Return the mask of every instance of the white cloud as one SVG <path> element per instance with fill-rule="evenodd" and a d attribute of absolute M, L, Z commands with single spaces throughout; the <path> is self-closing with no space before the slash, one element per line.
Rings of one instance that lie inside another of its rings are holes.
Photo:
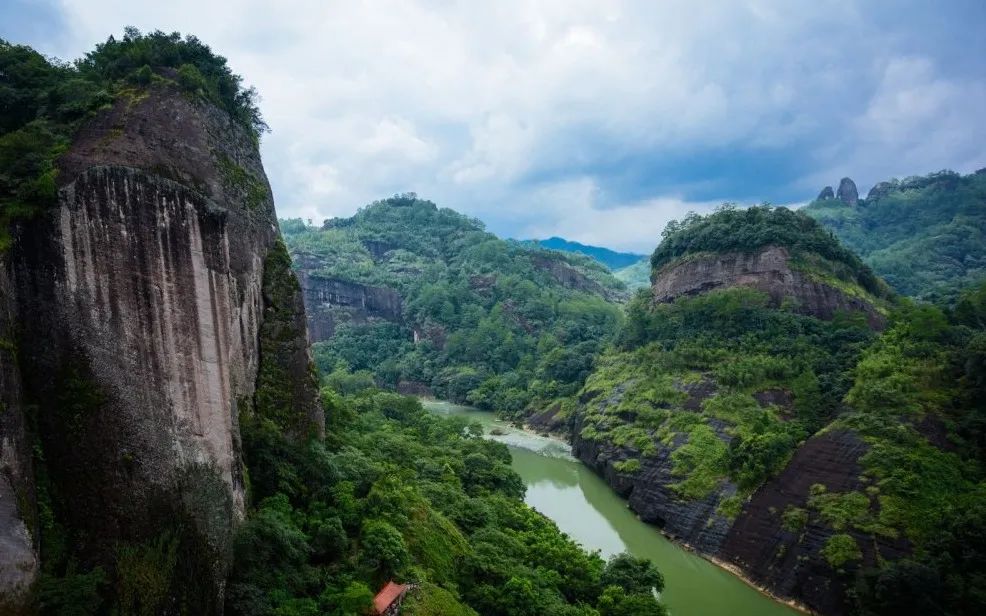
<path fill-rule="evenodd" d="M 756 0 L 747 3 L 625 0 L 512 0 L 484 3 L 461 0 L 384 0 L 364 2 L 308 0 L 259 0 L 139 2 L 132 0 L 59 0 L 58 8 L 71 30 L 48 41 L 32 41 L 46 53 L 76 57 L 125 25 L 194 33 L 230 59 L 231 66 L 262 93 L 262 109 L 274 132 L 264 137 L 263 152 L 281 215 L 320 218 L 348 214 L 364 203 L 407 189 L 490 222 L 491 229 L 509 235 L 565 235 L 579 240 L 650 250 L 666 220 L 740 195 L 700 188 L 723 185 L 717 173 L 748 184 L 745 199 L 796 198 L 846 174 L 869 182 L 900 171 L 917 172 L 983 161 L 986 132 L 981 119 L 984 80 L 943 76 L 926 25 L 916 16 L 901 36 L 875 31 L 874 12 L 888 29 L 887 7 L 847 0 L 831 3 Z M 817 172 L 788 177 L 784 186 L 767 186 L 751 171 L 722 152 L 743 156 L 750 151 L 777 151 Z M 637 174 L 628 187 L 624 167 L 680 158 L 702 161 L 705 152 L 721 161 L 708 177 Z M 913 49 L 923 35 L 931 42 L 922 51 Z"/>

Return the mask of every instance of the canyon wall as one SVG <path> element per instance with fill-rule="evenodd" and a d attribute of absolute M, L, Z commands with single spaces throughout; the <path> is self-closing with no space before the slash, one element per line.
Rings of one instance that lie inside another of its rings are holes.
<path fill-rule="evenodd" d="M 849 294 L 804 272 L 792 267 L 790 254 L 785 247 L 768 246 L 751 253 L 698 254 L 668 264 L 655 273 L 652 289 L 655 302 L 661 303 L 670 302 L 679 297 L 700 294 L 714 289 L 738 286 L 751 287 L 767 293 L 774 305 L 779 306 L 787 300 L 797 312 L 825 319 L 832 319 L 838 311 L 862 311 L 872 327 L 880 328 L 885 325 L 885 319 L 868 299 Z"/>
<path fill-rule="evenodd" d="M 19 362 L 25 393 L 36 410 L 34 440 L 43 456 L 45 500 L 81 566 L 114 565 L 122 546 L 140 546 L 163 538 L 177 542 L 186 591 L 202 613 L 220 612 L 233 528 L 245 513 L 246 490 L 238 426 L 240 415 L 253 412 L 258 371 L 266 351 L 293 385 L 292 410 L 307 432 L 325 429 L 309 355 L 299 286 L 287 285 L 294 298 L 272 297 L 264 274 L 280 238 L 272 198 L 253 135 L 218 108 L 164 85 L 141 94 L 121 97 L 82 129 L 59 162 L 59 204 L 16 229 L 12 251 Z M 269 315 L 293 309 L 298 318 L 288 318 L 276 329 L 276 341 L 262 328 Z"/>

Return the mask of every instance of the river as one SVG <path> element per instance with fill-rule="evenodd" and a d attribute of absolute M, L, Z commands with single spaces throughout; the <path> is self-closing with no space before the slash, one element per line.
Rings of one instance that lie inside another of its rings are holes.
<path fill-rule="evenodd" d="M 439 401 L 423 400 L 425 407 L 436 414 L 462 416 L 481 423 L 489 437 L 507 444 L 512 454 L 514 470 L 521 476 L 527 486 L 526 503 L 556 522 L 560 529 L 589 550 L 599 550 L 604 559 L 624 551 L 650 559 L 657 564 L 666 581 L 662 600 L 674 616 L 791 616 L 799 613 L 759 592 L 728 572 L 670 541 L 654 528 L 640 521 L 621 498 L 594 473 L 571 456 L 568 445 L 558 440 L 529 433 L 496 419 L 492 413 Z"/>

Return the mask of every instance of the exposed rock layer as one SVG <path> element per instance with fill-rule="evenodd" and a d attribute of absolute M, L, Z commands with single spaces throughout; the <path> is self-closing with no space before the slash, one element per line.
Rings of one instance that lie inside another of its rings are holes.
<path fill-rule="evenodd" d="M 716 289 L 740 286 L 755 288 L 768 294 L 776 307 L 787 301 L 792 302 L 798 312 L 824 319 L 832 319 L 838 311 L 862 311 L 872 326 L 883 327 L 885 320 L 870 302 L 813 279 L 805 273 L 792 268 L 788 251 L 784 247 L 768 246 L 751 253 L 725 253 L 694 256 L 686 260 L 673 262 L 665 266 L 656 274 L 652 289 L 655 302 L 662 303 L 674 301 L 678 297 L 696 295 Z"/>
<path fill-rule="evenodd" d="M 18 319 L 24 344 L 21 356 L 27 394 L 38 407 L 38 434 L 60 522 L 70 529 L 74 552 L 84 566 L 113 565 L 116 546 L 150 541 L 169 529 L 181 534 L 182 570 L 197 589 L 198 613 L 219 612 L 232 531 L 244 512 L 245 491 L 238 428 L 239 411 L 251 407 L 260 359 L 261 327 L 268 302 L 262 292 L 265 261 L 278 236 L 272 200 L 254 140 L 223 111 L 162 86 L 139 98 L 121 100 L 86 126 L 60 161 L 59 205 L 19 229 L 14 249 Z M 281 367 L 290 378 L 309 376 L 310 357 L 304 349 Z M 314 387 L 307 381 L 298 385 L 311 403 L 303 406 L 307 421 L 321 428 Z M 280 334 L 299 338 L 296 346 L 305 349 L 304 319 L 294 331 Z"/>
<path fill-rule="evenodd" d="M 850 207 L 855 207 L 858 203 L 859 200 L 857 188 L 853 180 L 845 176 L 840 182 L 836 195 L 837 198 Z"/>
<path fill-rule="evenodd" d="M 362 324 L 376 320 L 400 322 L 402 314 L 402 298 L 395 290 L 385 287 L 377 287 L 336 278 L 327 278 L 314 275 L 302 265 L 300 276 L 308 322 L 309 337 L 312 342 L 328 340 L 333 336 L 338 326 L 344 323 Z"/>
<path fill-rule="evenodd" d="M 38 521 L 34 505 L 35 491 L 32 463 L 32 452 L 23 402 L 21 377 L 17 362 L 17 346 L 14 316 L 14 295 L 9 273 L 9 264 L 5 254 L 0 253 L 0 613 L 16 613 L 17 606 L 25 602 L 30 588 L 38 573 L 38 543 L 35 538 Z"/>

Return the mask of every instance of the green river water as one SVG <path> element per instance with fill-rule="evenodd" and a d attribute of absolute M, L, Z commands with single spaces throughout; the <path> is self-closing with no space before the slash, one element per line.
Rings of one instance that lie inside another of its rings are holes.
<path fill-rule="evenodd" d="M 640 521 L 621 499 L 598 476 L 571 456 L 568 445 L 560 441 L 522 431 L 494 418 L 492 413 L 439 401 L 422 400 L 426 408 L 439 414 L 462 416 L 480 422 L 489 436 L 508 445 L 512 453 L 514 470 L 521 476 L 527 486 L 526 503 L 556 522 L 559 528 L 589 550 L 599 550 L 604 558 L 624 551 L 654 560 L 664 576 L 666 587 L 661 598 L 674 616 L 791 616 L 799 612 L 764 595 L 726 571 L 669 541 L 654 528 Z M 494 427 L 503 434 L 489 434 Z"/>

